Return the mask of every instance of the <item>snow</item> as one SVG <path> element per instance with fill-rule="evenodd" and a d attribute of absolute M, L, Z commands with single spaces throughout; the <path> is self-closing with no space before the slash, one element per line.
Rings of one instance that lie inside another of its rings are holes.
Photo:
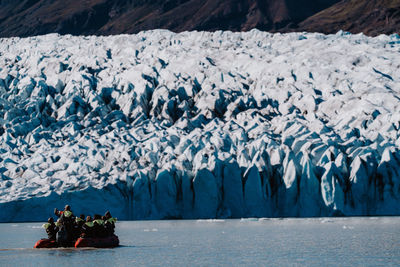
<path fill-rule="evenodd" d="M 107 210 L 120 219 L 281 217 L 288 216 L 385 215 L 400 215 L 400 151 L 400 40 L 398 35 L 371 37 L 340 32 L 334 35 L 311 33 L 272 34 L 255 30 L 246 33 L 218 32 L 185 32 L 177 34 L 162 29 L 133 35 L 73 37 L 54 34 L 25 38 L 0 39 L 0 210 L 0 221 L 43 220 L 50 216 L 54 207 L 62 208 L 67 202 L 77 214 L 103 213 Z"/>

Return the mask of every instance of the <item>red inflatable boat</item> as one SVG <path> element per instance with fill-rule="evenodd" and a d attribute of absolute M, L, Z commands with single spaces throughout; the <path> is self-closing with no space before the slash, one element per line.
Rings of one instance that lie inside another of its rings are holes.
<path fill-rule="evenodd" d="M 58 247 L 58 245 L 56 241 L 55 240 L 47 239 L 41 239 L 35 243 L 34 248 L 54 248 Z"/>
<path fill-rule="evenodd" d="M 117 236 L 115 235 L 111 235 L 111 236 L 100 238 L 78 238 L 76 242 L 75 243 L 75 248 L 87 247 L 104 248 L 110 248 L 117 247 L 119 244 L 119 240 Z"/>
<path fill-rule="evenodd" d="M 85 247 L 106 248 L 110 248 L 117 247 L 119 244 L 119 240 L 117 236 L 115 235 L 114 235 L 102 238 L 79 238 L 74 242 L 65 247 L 71 247 L 80 248 Z M 46 239 L 41 239 L 35 243 L 34 248 L 55 248 L 59 247 L 58 243 L 54 240 Z"/>

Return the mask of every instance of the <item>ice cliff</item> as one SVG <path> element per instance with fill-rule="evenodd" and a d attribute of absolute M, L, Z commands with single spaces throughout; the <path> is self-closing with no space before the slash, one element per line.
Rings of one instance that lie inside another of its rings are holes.
<path fill-rule="evenodd" d="M 0 39 L 0 221 L 44 220 L 51 215 L 54 207 L 62 208 L 68 202 L 75 213 L 103 213 L 108 209 L 119 219 L 203 218 L 302 216 L 369 215 L 400 215 L 400 35 L 383 35 L 373 38 L 341 32 L 335 35 L 313 33 L 273 34 L 257 31 L 243 33 L 221 32 L 186 32 L 178 34 L 159 30 L 136 34 L 102 37 L 81 37 L 50 35 L 26 38 Z"/>

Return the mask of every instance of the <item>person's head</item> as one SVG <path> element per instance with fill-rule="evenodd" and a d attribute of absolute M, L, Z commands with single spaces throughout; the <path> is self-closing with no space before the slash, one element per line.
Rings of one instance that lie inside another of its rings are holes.
<path fill-rule="evenodd" d="M 95 214 L 94 216 L 94 220 L 100 219 L 102 217 L 98 214 Z"/>
<path fill-rule="evenodd" d="M 51 217 L 49 218 L 48 219 L 48 223 L 54 223 L 54 219 Z"/>
<path fill-rule="evenodd" d="M 86 218 L 86 222 L 91 222 L 92 220 L 91 216 L 87 216 Z"/>
<path fill-rule="evenodd" d="M 109 211 L 106 211 L 105 216 L 106 220 L 107 219 L 111 218 L 111 215 Z"/>
<path fill-rule="evenodd" d="M 85 218 L 84 214 L 80 214 L 79 218 L 83 220 L 85 220 Z"/>
<path fill-rule="evenodd" d="M 69 205 L 66 205 L 64 209 L 66 211 L 70 211 L 71 209 Z"/>

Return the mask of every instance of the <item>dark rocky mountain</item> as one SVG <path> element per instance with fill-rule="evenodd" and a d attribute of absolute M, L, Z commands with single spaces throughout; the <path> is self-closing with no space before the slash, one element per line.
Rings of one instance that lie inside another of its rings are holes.
<path fill-rule="evenodd" d="M 55 32 L 63 34 L 86 35 L 104 35 L 126 33 L 134 33 L 144 30 L 163 28 L 178 32 L 188 30 L 205 30 L 209 31 L 220 30 L 245 31 L 255 28 L 267 31 L 318 31 L 328 33 L 335 32 L 341 29 L 375 35 L 382 32 L 386 33 L 399 32 L 400 18 L 400 0 L 389 1 L 383 0 L 238 0 L 24 0 L 20 1 L 10 0 L 0 0 L 0 37 L 37 35 Z"/>
<path fill-rule="evenodd" d="M 355 33 L 363 32 L 366 34 L 374 36 L 376 35 L 383 34 L 400 33 L 400 0 L 369 0 L 365 1 L 359 0 L 350 0 L 346 1 L 342 1 L 308 18 L 299 24 L 299 29 L 306 31 L 312 31 L 328 33 L 334 33 L 339 30 L 343 30 Z"/>

